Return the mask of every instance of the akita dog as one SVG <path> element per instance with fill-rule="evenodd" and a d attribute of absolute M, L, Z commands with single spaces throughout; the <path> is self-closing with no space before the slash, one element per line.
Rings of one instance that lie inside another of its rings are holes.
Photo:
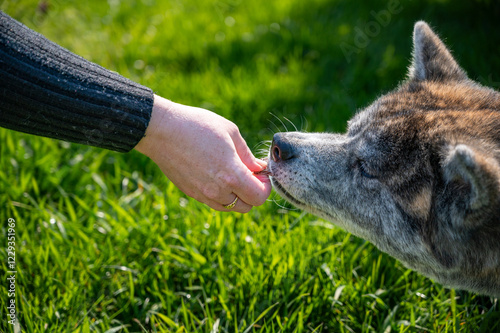
<path fill-rule="evenodd" d="M 414 28 L 414 52 L 408 78 L 393 91 L 379 98 L 370 106 L 356 114 L 349 122 L 347 134 L 287 132 L 274 134 L 269 156 L 269 170 L 274 187 L 280 195 L 298 207 L 331 221 L 355 235 L 367 239 L 411 268 L 447 286 L 499 297 L 500 293 L 500 93 L 473 82 L 459 66 L 443 43 L 425 22 L 417 22 Z"/>

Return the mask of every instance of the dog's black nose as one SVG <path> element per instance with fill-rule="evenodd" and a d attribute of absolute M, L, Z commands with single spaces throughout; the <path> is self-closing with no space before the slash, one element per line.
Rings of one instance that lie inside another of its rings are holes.
<path fill-rule="evenodd" d="M 273 141 L 271 147 L 271 155 L 272 159 L 276 162 L 289 160 L 295 157 L 296 153 L 294 146 L 284 137 L 283 133 L 276 133 L 273 137 Z"/>

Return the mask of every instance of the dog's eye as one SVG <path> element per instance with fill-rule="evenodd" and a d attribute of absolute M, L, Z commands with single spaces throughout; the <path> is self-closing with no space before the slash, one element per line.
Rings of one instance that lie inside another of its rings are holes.
<path fill-rule="evenodd" d="M 371 179 L 376 178 L 376 176 L 367 171 L 367 167 L 365 165 L 365 161 L 361 160 L 358 160 L 357 165 L 359 171 L 362 176 L 366 178 Z"/>

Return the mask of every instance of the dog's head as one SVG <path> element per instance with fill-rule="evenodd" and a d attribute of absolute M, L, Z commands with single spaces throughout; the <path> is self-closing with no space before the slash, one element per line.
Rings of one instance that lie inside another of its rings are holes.
<path fill-rule="evenodd" d="M 369 240 L 381 249 L 398 258 L 411 267 L 448 285 L 471 289 L 456 272 L 493 269 L 499 274 L 500 240 L 500 94 L 471 81 L 458 65 L 442 42 L 425 22 L 417 22 L 414 31 L 414 53 L 408 79 L 392 92 L 380 98 L 367 108 L 357 113 L 350 122 L 346 134 L 288 132 L 275 134 L 271 148 L 269 166 L 274 187 L 280 195 L 298 207 L 332 221 L 352 233 Z M 484 292 L 483 286 L 474 289 Z"/>

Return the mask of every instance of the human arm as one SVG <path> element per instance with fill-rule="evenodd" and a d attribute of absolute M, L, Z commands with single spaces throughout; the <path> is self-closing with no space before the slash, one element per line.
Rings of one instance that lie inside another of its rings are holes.
<path fill-rule="evenodd" d="M 153 103 L 153 93 L 151 89 L 144 87 L 98 65 L 88 61 L 54 43 L 0 11 L 0 126 L 18 131 L 124 152 L 130 151 L 144 135 L 151 115 Z"/>

